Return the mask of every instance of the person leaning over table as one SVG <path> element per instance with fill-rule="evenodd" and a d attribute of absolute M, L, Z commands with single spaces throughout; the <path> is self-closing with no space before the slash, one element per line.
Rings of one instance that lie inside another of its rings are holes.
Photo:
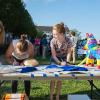
<path fill-rule="evenodd" d="M 70 39 L 71 38 L 66 37 L 65 34 L 65 29 L 63 24 L 57 24 L 53 26 L 53 31 L 52 29 L 53 37 L 50 43 L 52 57 L 51 58 L 51 63 L 55 63 L 62 66 L 67 65 L 70 59 L 69 57 L 71 52 L 72 43 Z M 53 79 L 50 84 L 50 100 L 53 100 L 53 95 L 55 86 L 55 82 Z M 61 81 L 57 81 L 57 87 L 56 85 L 57 91 L 56 100 L 59 100 L 59 97 L 61 89 Z"/>
<path fill-rule="evenodd" d="M 34 54 L 34 48 L 32 44 L 32 43 L 27 40 L 26 41 L 26 37 L 25 34 L 22 34 L 20 39 L 13 40 L 11 44 L 9 46 L 7 50 L 6 54 L 7 62 L 8 60 L 9 64 L 18 65 L 23 65 L 23 61 L 29 58 L 33 58 Z M 25 92 L 28 97 L 30 96 L 30 84 L 31 86 L 30 81 L 26 80 L 24 82 L 25 88 Z M 13 81 L 12 82 L 12 93 L 16 93 L 17 91 L 18 82 L 19 81 L 15 80 Z"/>

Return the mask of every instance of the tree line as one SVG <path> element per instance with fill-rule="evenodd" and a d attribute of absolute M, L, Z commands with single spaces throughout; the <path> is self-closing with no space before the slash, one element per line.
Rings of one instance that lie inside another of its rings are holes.
<path fill-rule="evenodd" d="M 25 2 L 24 4 L 23 0 L 0 0 L 0 20 L 3 22 L 5 29 L 6 32 L 12 32 L 14 36 L 15 35 L 20 35 L 20 33 L 24 33 L 29 35 L 33 37 L 35 37 L 37 33 L 37 31 L 35 27 L 34 23 L 29 13 L 25 7 Z"/>

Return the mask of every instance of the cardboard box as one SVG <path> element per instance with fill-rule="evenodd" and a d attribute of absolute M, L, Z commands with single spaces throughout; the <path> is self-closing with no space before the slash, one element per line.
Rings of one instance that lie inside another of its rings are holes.
<path fill-rule="evenodd" d="M 17 94 L 10 93 L 12 94 L 8 93 L 4 95 L 2 99 L 3 100 L 29 100 L 26 94 L 22 93 L 15 93 Z"/>

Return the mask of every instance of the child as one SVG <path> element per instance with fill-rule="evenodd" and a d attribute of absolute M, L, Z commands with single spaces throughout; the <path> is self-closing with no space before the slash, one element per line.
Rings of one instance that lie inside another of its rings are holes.
<path fill-rule="evenodd" d="M 69 57 L 72 45 L 71 40 L 69 38 L 65 37 L 65 33 L 64 35 L 65 31 L 65 29 L 63 24 L 55 24 L 57 25 L 53 26 L 53 37 L 50 43 L 51 51 L 52 55 L 51 62 L 52 64 L 52 62 L 62 66 L 66 65 L 69 61 Z M 53 97 L 55 85 L 55 81 L 53 79 L 50 84 L 50 100 L 53 100 Z M 61 91 L 61 81 L 59 81 L 61 80 L 57 81 L 57 87 L 56 85 L 57 91 L 56 100 L 59 100 L 59 96 Z"/>
<path fill-rule="evenodd" d="M 26 35 L 21 35 L 21 38 L 19 39 L 13 40 L 9 47 L 8 48 L 6 54 L 7 61 L 11 64 L 17 65 L 15 64 L 19 65 L 23 65 L 23 61 L 26 59 L 31 58 L 34 56 L 34 48 L 32 44 L 32 43 L 27 40 L 26 39 Z M 25 88 L 25 92 L 29 98 L 30 95 L 30 85 L 31 85 L 29 80 L 25 80 L 24 82 Z M 18 81 L 14 80 L 13 82 L 12 80 L 12 92 L 15 93 L 17 92 Z"/>
<path fill-rule="evenodd" d="M 14 52 L 12 54 L 14 58 L 14 64 L 17 63 L 19 63 L 19 65 L 26 59 L 29 57 L 28 52 L 28 41 L 24 40 L 26 39 L 25 35 L 21 35 L 21 39 L 16 43 Z"/>
<path fill-rule="evenodd" d="M 25 65 L 25 66 L 37 66 L 39 64 L 37 60 L 34 59 L 26 59 L 29 58 L 29 54 L 28 54 L 28 41 L 25 41 L 24 38 L 26 38 L 23 36 L 22 39 L 19 42 L 17 42 L 16 46 L 15 46 L 15 51 L 12 53 L 13 57 L 14 57 L 15 61 L 16 64 L 18 64 L 18 65 Z M 18 63 L 19 63 L 19 64 Z"/>
<path fill-rule="evenodd" d="M 40 43 L 42 50 L 42 58 L 45 59 L 46 57 L 46 53 L 47 49 L 46 51 L 47 47 L 47 43 L 46 34 L 44 34 L 41 39 Z"/>

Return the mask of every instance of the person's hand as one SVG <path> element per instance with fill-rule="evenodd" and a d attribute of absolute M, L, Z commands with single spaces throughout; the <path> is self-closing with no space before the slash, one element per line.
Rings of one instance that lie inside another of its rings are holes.
<path fill-rule="evenodd" d="M 61 66 L 65 66 L 66 64 L 65 60 L 64 62 L 63 60 L 61 63 Z"/>

